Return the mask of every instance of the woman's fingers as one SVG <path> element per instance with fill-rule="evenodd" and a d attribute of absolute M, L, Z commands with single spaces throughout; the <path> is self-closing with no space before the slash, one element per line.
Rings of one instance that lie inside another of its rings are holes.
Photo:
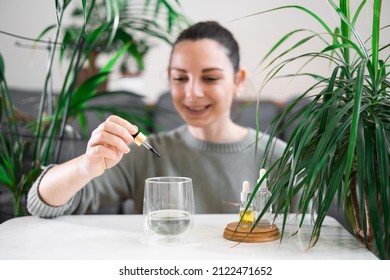
<path fill-rule="evenodd" d="M 130 150 L 127 144 L 131 142 L 131 138 L 130 140 L 125 140 L 121 137 L 115 134 L 110 133 L 105 130 L 96 130 L 92 135 L 90 141 L 89 146 L 93 147 L 94 146 L 104 146 L 109 145 L 115 147 L 115 148 L 123 153 L 128 153 Z"/>
<path fill-rule="evenodd" d="M 102 146 L 104 145 L 100 145 L 100 146 L 91 147 L 88 153 L 89 153 L 92 162 L 98 162 L 104 160 L 104 169 L 110 168 L 115 165 L 120 161 L 123 156 L 123 153 L 119 152 L 114 146 L 108 145 Z"/>
<path fill-rule="evenodd" d="M 89 174 L 95 177 L 103 174 L 105 170 L 110 168 L 116 165 L 120 161 L 124 154 L 120 152 L 113 146 L 109 145 L 98 145 L 96 146 L 89 146 L 85 155 L 84 167 Z"/>
<path fill-rule="evenodd" d="M 92 132 L 91 137 L 88 143 L 86 153 L 88 161 L 87 164 L 87 168 L 95 174 L 99 175 L 103 173 L 105 169 L 111 168 L 119 162 L 125 153 L 129 153 L 130 151 L 128 144 L 133 141 L 133 135 L 138 132 L 138 128 L 122 118 L 115 116 L 110 116 Z"/>
<path fill-rule="evenodd" d="M 108 144 L 113 146 L 124 153 L 128 153 L 129 151 L 128 145 L 133 139 L 132 135 L 134 135 L 138 130 L 138 128 L 127 121 L 119 117 L 115 116 L 110 116 L 106 121 L 99 125 L 97 129 L 93 131 L 90 141 L 89 145 L 92 146 L 100 145 L 104 145 Z"/>
<path fill-rule="evenodd" d="M 127 143 L 131 142 L 133 138 L 132 135 L 134 135 L 137 133 L 138 129 L 136 126 L 121 118 L 113 115 L 108 118 L 102 125 L 103 130 L 119 136 L 120 137 Z"/>

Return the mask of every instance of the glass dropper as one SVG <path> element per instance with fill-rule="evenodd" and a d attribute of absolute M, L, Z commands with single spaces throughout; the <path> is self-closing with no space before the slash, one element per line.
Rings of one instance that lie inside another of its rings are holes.
<path fill-rule="evenodd" d="M 150 144 L 146 142 L 147 137 L 141 132 L 138 131 L 137 133 L 133 135 L 134 141 L 138 146 L 142 145 L 150 151 L 154 153 L 156 156 L 160 157 L 160 155 Z"/>

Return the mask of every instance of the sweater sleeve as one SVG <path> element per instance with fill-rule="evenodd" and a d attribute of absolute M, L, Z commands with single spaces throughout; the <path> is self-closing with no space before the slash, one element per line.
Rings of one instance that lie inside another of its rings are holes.
<path fill-rule="evenodd" d="M 47 173 L 47 171 L 55 165 L 50 165 L 45 167 L 38 178 L 34 183 L 29 191 L 27 199 L 27 208 L 28 212 L 32 215 L 41 217 L 46 218 L 51 218 L 67 214 L 70 214 L 70 210 L 71 206 L 74 202 L 75 199 L 77 199 L 77 195 L 71 198 L 65 205 L 59 206 L 52 206 L 43 201 L 39 194 L 39 186 L 43 176 Z"/>

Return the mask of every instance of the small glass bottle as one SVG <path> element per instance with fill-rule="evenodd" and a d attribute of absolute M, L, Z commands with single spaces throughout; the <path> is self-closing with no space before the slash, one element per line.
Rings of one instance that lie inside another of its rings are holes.
<path fill-rule="evenodd" d="M 264 178 L 264 179 L 259 188 L 256 194 L 256 210 L 258 217 L 262 213 L 264 209 L 272 194 L 271 193 L 267 188 L 267 178 Z M 260 226 L 268 226 L 272 224 L 272 205 L 270 205 L 265 212 L 258 224 Z M 260 181 L 264 176 L 266 172 L 266 170 L 265 169 L 261 169 L 259 173 L 258 184 Z"/>
<path fill-rule="evenodd" d="M 248 181 L 244 181 L 242 186 L 241 197 L 240 195 L 241 201 L 239 212 L 240 220 L 240 226 L 252 226 L 254 221 L 254 215 L 253 206 L 251 203 L 247 209 L 247 207 L 250 196 L 251 195 L 250 190 L 249 182 Z"/>

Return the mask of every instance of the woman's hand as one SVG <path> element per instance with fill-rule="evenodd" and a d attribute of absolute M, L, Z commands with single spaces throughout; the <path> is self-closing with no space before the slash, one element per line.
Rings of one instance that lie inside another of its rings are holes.
<path fill-rule="evenodd" d="M 88 143 L 84 165 L 86 171 L 94 177 L 99 176 L 104 173 L 105 170 L 114 166 L 122 159 L 123 155 L 129 153 L 131 149 L 127 146 L 133 141 L 133 136 L 138 130 L 138 128 L 122 118 L 113 115 L 109 117 L 92 132 L 91 137 Z"/>
<path fill-rule="evenodd" d="M 112 167 L 118 163 L 124 154 L 131 152 L 128 146 L 133 140 L 133 136 L 139 129 L 127 121 L 117 116 L 110 116 L 106 121 L 101 124 L 94 130 L 88 143 L 86 153 L 76 158 L 61 164 L 53 166 L 41 179 L 38 190 L 40 198 L 48 204 L 54 206 L 61 206 L 65 204 L 81 189 L 92 179 L 104 173 L 105 170 Z"/>

